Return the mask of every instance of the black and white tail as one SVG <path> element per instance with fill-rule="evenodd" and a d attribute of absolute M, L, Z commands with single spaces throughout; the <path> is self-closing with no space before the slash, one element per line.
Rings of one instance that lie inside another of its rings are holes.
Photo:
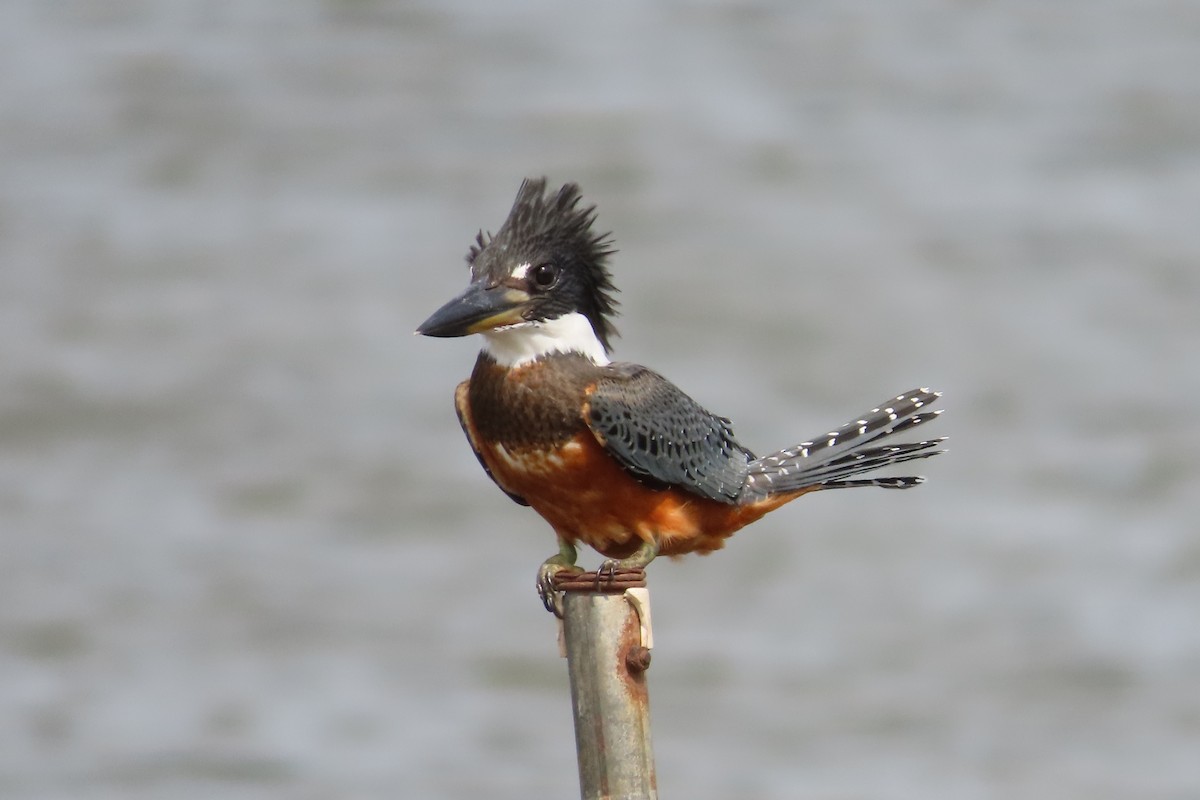
<path fill-rule="evenodd" d="M 773 495 L 785 494 L 812 487 L 823 489 L 868 486 L 898 489 L 910 488 L 923 482 L 925 478 L 917 476 L 849 479 L 856 475 L 889 466 L 936 455 L 945 451 L 934 449 L 945 437 L 902 443 L 882 443 L 897 434 L 906 432 L 937 417 L 942 411 L 929 408 L 942 394 L 922 388 L 901 394 L 842 426 L 821 436 L 752 461 L 738 500 L 741 504 L 753 503 Z"/>

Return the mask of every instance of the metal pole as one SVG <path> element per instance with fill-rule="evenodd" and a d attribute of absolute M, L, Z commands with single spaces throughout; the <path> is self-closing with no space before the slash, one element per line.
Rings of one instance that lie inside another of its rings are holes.
<path fill-rule="evenodd" d="M 614 582 L 584 581 L 589 589 L 567 588 L 563 596 L 563 636 L 571 689 L 582 800 L 657 800 L 656 778 L 651 743 L 647 686 L 644 674 L 650 663 L 651 634 L 648 597 L 642 577 L 643 588 L 623 588 Z"/>

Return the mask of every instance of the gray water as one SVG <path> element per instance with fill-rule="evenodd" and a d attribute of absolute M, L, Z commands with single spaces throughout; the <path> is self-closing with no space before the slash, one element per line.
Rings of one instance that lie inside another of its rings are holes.
<path fill-rule="evenodd" d="M 554 549 L 549 528 L 488 484 L 457 430 L 450 394 L 471 367 L 477 342 L 417 339 L 412 328 L 467 281 L 462 257 L 477 228 L 497 228 L 523 175 L 579 181 L 621 249 L 613 264 L 623 301 L 617 357 L 651 364 L 736 425 L 745 443 L 762 451 L 805 439 L 912 385 L 943 388 L 951 453 L 922 465 L 930 483 L 912 493 L 835 493 L 803 499 L 739 534 L 721 554 L 653 565 L 656 652 L 649 676 L 660 788 L 663 798 L 1200 798 L 1200 368 L 1200 6 L 1182 1 L 643 4 L 107 1 L 10 0 L 0 5 L 0 796 L 7 798 L 564 798 L 578 795 L 565 668 L 531 586 L 536 565 Z"/>

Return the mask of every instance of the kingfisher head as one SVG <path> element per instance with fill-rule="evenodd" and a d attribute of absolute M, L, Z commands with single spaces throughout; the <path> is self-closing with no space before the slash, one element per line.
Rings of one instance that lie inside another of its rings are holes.
<path fill-rule="evenodd" d="M 465 291 L 441 307 L 418 328 L 416 333 L 438 337 L 456 337 L 480 332 L 485 338 L 484 349 L 501 363 L 513 366 L 553 352 L 577 352 L 599 363 L 607 363 L 611 337 L 617 335 L 610 318 L 615 315 L 615 289 L 605 262 L 612 251 L 609 233 L 597 234 L 591 230 L 596 215 L 594 206 L 580 206 L 580 187 L 571 182 L 548 194 L 545 178 L 524 180 L 507 219 L 494 235 L 480 232 L 466 257 L 472 281 Z"/>

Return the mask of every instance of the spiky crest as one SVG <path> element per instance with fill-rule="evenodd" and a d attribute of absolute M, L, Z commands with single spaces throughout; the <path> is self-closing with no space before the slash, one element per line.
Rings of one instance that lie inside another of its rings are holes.
<path fill-rule="evenodd" d="M 618 334 L 610 318 L 616 315 L 616 289 L 607 266 L 607 258 L 615 252 L 610 233 L 593 233 L 592 227 L 596 219 L 596 206 L 580 206 L 582 192 L 576 183 L 566 183 L 553 194 L 546 194 L 546 182 L 544 178 L 523 180 L 508 217 L 495 234 L 479 232 L 466 257 L 474 281 L 500 282 L 508 276 L 515 266 L 524 263 L 535 264 L 550 258 L 562 259 L 564 267 L 575 272 L 584 285 L 581 312 L 589 318 L 606 351 L 610 350 L 609 338 Z"/>

